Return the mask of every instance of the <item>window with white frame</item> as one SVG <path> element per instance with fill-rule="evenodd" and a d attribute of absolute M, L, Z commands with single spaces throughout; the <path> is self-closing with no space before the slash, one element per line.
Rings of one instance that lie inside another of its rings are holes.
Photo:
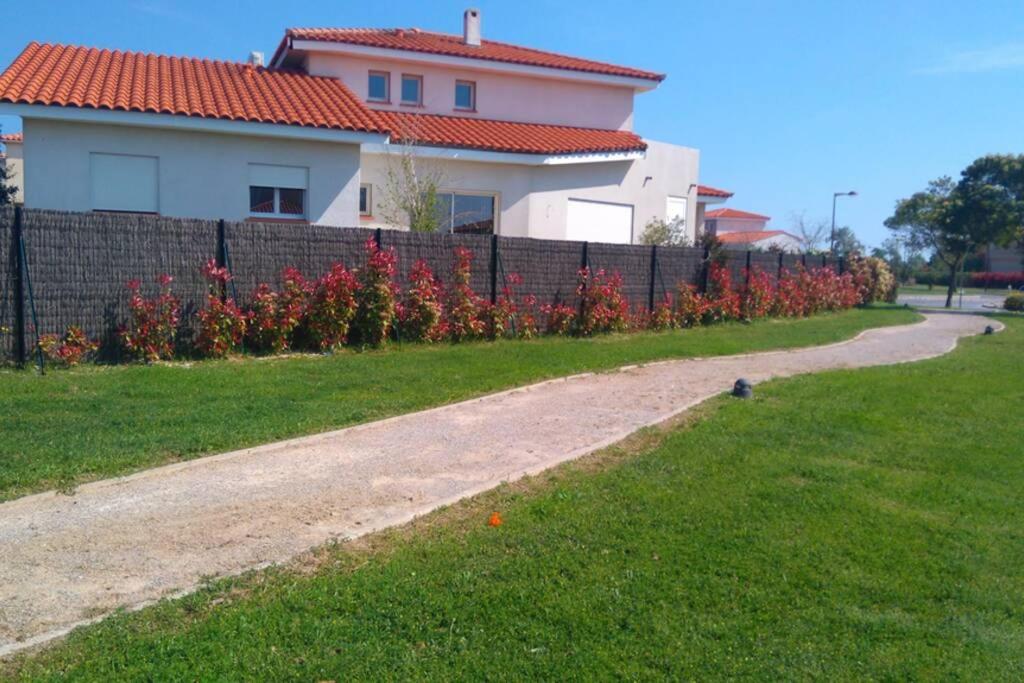
<path fill-rule="evenodd" d="M 478 193 L 438 192 L 436 196 L 436 209 L 439 232 L 462 234 L 494 234 L 496 230 L 496 198 L 495 194 Z"/>
<path fill-rule="evenodd" d="M 361 216 L 372 216 L 372 184 L 365 183 L 360 185 L 359 204 L 359 212 Z"/>
<path fill-rule="evenodd" d="M 250 215 L 254 217 L 296 219 L 301 220 L 306 218 L 306 213 L 308 182 L 308 168 L 301 167 L 255 164 L 249 164 L 249 185 Z"/>
<path fill-rule="evenodd" d="M 368 101 L 381 102 L 385 103 L 390 102 L 390 75 L 388 72 L 376 71 L 370 71 L 368 78 Z"/>
<path fill-rule="evenodd" d="M 423 99 L 423 77 L 418 75 L 403 74 L 401 82 L 401 104 L 406 105 L 422 105 Z"/>
<path fill-rule="evenodd" d="M 93 210 L 144 213 L 159 213 L 158 169 L 158 157 L 100 153 L 90 153 L 90 166 L 91 204 Z"/>
<path fill-rule="evenodd" d="M 461 80 L 457 80 L 455 88 L 455 109 L 466 111 L 476 111 L 476 86 L 475 82 Z"/>

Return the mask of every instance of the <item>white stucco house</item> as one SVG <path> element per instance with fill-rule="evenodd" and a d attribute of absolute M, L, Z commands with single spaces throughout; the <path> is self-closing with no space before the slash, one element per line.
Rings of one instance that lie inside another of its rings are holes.
<path fill-rule="evenodd" d="M 704 212 L 704 230 L 716 236 L 726 249 L 778 250 L 791 253 L 797 253 L 801 251 L 802 244 L 800 238 L 785 231 L 767 229 L 767 225 L 770 220 L 770 216 L 729 208 L 723 208 Z"/>
<path fill-rule="evenodd" d="M 409 156 L 436 169 L 441 180 L 439 203 L 443 229 L 460 232 L 631 243 L 652 219 L 683 221 L 692 241 L 703 220 L 704 205 L 725 201 L 730 193 L 698 185 L 699 154 L 696 149 L 644 139 L 633 128 L 634 97 L 659 87 L 663 74 L 482 39 L 480 12 L 467 10 L 460 36 L 409 29 L 289 29 L 266 65 L 260 52 L 243 64 L 32 42 L 0 76 L 0 113 L 20 116 L 23 124 L 23 185 L 25 207 L 83 211 L 145 212 L 169 216 L 302 222 L 331 225 L 402 228 L 381 214 L 389 193 L 388 170 Z"/>

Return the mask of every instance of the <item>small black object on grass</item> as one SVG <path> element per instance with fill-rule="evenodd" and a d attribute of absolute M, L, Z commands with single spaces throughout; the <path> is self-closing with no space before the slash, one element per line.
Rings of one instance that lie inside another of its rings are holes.
<path fill-rule="evenodd" d="M 995 330 L 993 326 L 989 325 L 985 327 L 984 334 L 986 335 L 990 335 L 994 334 Z"/>
<path fill-rule="evenodd" d="M 740 377 L 734 384 L 732 396 L 745 399 L 752 398 L 753 394 L 752 385 L 749 380 Z"/>

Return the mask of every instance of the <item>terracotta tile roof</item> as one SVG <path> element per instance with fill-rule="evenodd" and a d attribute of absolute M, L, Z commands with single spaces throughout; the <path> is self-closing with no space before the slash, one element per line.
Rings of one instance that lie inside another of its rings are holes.
<path fill-rule="evenodd" d="M 423 31 L 415 28 L 403 29 L 319 28 L 291 28 L 286 31 L 285 37 L 270 63 L 274 64 L 290 38 L 300 40 L 334 42 L 364 46 L 519 64 L 600 74 L 635 78 L 659 82 L 665 78 L 664 74 L 616 65 L 483 39 L 480 46 L 470 46 L 465 44 L 461 35 L 455 35 Z"/>
<path fill-rule="evenodd" d="M 392 132 L 393 142 L 409 141 L 420 145 L 476 149 L 490 151 L 549 155 L 640 151 L 646 150 L 646 143 L 636 134 L 626 131 L 581 128 L 543 124 L 524 123 L 450 116 L 379 111 L 378 113 Z"/>
<path fill-rule="evenodd" d="M 720 242 L 727 244 L 754 243 L 773 237 L 781 235 L 786 235 L 795 239 L 799 239 L 789 233 L 779 230 L 764 230 L 760 231 L 742 231 L 718 233 L 717 237 Z"/>
<path fill-rule="evenodd" d="M 732 197 L 734 193 L 724 190 L 704 185 L 698 185 L 698 196 L 705 196 L 727 198 Z"/>
<path fill-rule="evenodd" d="M 13 133 L 11 134 L 0 134 L 0 143 L 23 143 L 23 137 L 22 133 Z"/>
<path fill-rule="evenodd" d="M 769 216 L 728 208 L 724 208 L 711 211 L 705 212 L 705 219 L 715 219 L 719 218 L 732 219 L 771 220 Z"/>
<path fill-rule="evenodd" d="M 7 70 L 0 75 L 0 101 L 8 102 L 172 114 L 210 118 L 382 133 L 381 124 L 375 113 L 366 108 L 350 90 L 337 79 L 311 76 L 296 72 L 258 68 L 246 64 L 38 43 L 28 45 Z"/>

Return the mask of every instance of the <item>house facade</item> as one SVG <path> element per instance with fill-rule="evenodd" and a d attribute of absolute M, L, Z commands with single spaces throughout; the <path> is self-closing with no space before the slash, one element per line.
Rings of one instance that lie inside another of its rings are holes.
<path fill-rule="evenodd" d="M 767 225 L 770 220 L 770 216 L 729 208 L 723 208 L 705 212 L 704 217 L 704 229 L 710 234 L 715 235 L 725 248 L 744 250 L 750 249 L 782 251 L 792 253 L 801 251 L 802 244 L 799 238 L 785 231 L 767 229 Z"/>
<path fill-rule="evenodd" d="M 696 238 L 706 205 L 723 201 L 729 193 L 698 185 L 699 153 L 695 149 L 644 139 L 633 130 L 633 98 L 659 86 L 662 74 L 484 40 L 479 11 L 466 11 L 461 36 L 408 29 L 289 29 L 267 65 L 257 52 L 244 64 L 32 43 L 0 77 L 0 112 L 23 118 L 24 202 L 28 207 L 83 211 L 127 211 L 186 217 L 303 222 L 340 226 L 407 228 L 402 199 L 417 190 L 403 172 L 411 164 L 418 178 L 430 177 L 437 190 L 435 209 L 441 230 L 625 243 L 636 242 L 649 220 L 682 222 L 691 241 Z"/>

